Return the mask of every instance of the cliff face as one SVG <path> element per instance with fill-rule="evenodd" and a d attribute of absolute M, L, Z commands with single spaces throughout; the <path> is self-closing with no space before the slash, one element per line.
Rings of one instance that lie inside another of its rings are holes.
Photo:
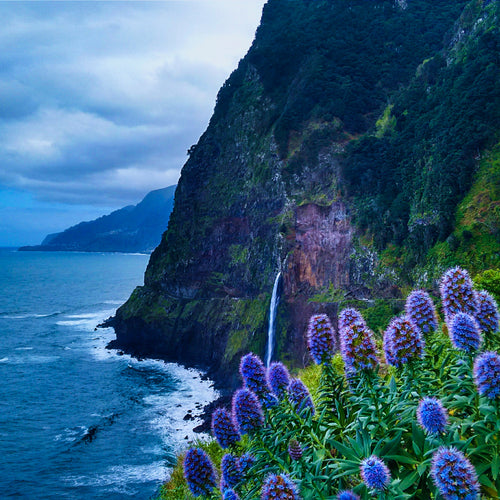
<path fill-rule="evenodd" d="M 343 296 L 364 298 L 372 292 L 396 295 L 383 275 L 374 275 L 374 252 L 366 248 L 354 223 L 350 200 L 345 191 L 341 167 L 349 158 L 345 147 L 374 128 L 392 96 L 408 85 L 420 64 L 443 49 L 446 38 L 467 2 L 454 0 L 414 0 L 406 2 L 350 0 L 346 1 L 268 0 L 252 48 L 221 89 L 210 125 L 192 150 L 181 174 L 167 233 L 151 256 L 143 287 L 138 287 L 113 319 L 117 337 L 113 345 L 141 355 L 150 355 L 210 367 L 213 375 L 231 386 L 240 356 L 250 350 L 264 356 L 270 297 L 277 272 L 282 271 L 281 299 L 277 321 L 276 356 L 298 366 L 308 362 L 304 337 L 307 320 L 313 312 L 325 312 L 336 318 L 337 302 L 317 297 L 328 290 Z M 370 276 L 370 290 L 365 276 Z"/>

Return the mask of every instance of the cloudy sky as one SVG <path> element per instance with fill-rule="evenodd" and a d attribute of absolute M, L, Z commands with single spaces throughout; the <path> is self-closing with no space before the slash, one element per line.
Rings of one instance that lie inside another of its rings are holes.
<path fill-rule="evenodd" d="M 46 234 L 60 231 L 83 220 L 90 220 L 126 205 L 138 203 L 148 191 L 176 183 L 188 149 L 204 131 L 212 113 L 217 91 L 251 45 L 265 0 L 166 0 L 162 1 L 66 1 L 0 2 L 2 25 L 0 32 L 0 246 L 39 244 Z"/>

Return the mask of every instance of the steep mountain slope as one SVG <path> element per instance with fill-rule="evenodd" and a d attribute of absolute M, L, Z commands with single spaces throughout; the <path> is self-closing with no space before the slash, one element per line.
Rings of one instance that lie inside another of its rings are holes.
<path fill-rule="evenodd" d="M 216 377 L 231 377 L 241 353 L 251 350 L 264 355 L 270 295 L 277 272 L 282 271 L 282 298 L 278 312 L 277 355 L 293 365 L 306 363 L 304 328 L 310 313 L 320 310 L 336 317 L 339 296 L 365 299 L 375 292 L 386 296 L 398 296 L 397 271 L 379 265 L 378 253 L 391 262 L 385 253 L 408 240 L 408 230 L 379 236 L 380 228 L 369 210 L 381 211 L 383 230 L 393 225 L 392 215 L 385 221 L 386 205 L 399 204 L 398 193 L 404 191 L 402 214 L 394 212 L 399 225 L 408 227 L 415 201 L 410 196 L 418 186 L 433 185 L 447 173 L 449 161 L 436 161 L 430 177 L 425 163 L 429 149 L 457 118 L 467 112 L 475 127 L 485 122 L 484 111 L 472 108 L 470 100 L 445 96 L 468 60 L 476 55 L 476 73 L 490 76 L 482 91 L 487 102 L 496 101 L 497 84 L 490 78 L 498 69 L 495 49 L 498 38 L 498 2 L 443 0 L 342 0 L 268 0 L 252 48 L 220 90 L 211 123 L 192 151 L 181 175 L 169 227 L 150 260 L 143 287 L 138 287 L 127 303 L 118 310 L 114 322 L 117 338 L 113 345 L 143 355 L 153 355 L 213 367 Z M 463 170 L 473 172 L 478 151 L 493 143 L 498 129 L 495 116 L 465 152 L 457 141 L 451 143 L 445 157 L 466 159 Z M 398 254 L 392 260 L 401 269 L 418 259 L 423 263 L 428 249 L 452 229 L 449 224 L 434 234 L 424 248 L 405 259 Z M 458 190 L 446 197 L 445 204 L 452 213 L 471 185 L 473 175 L 466 173 Z M 448 112 L 447 120 L 417 135 L 414 122 L 431 120 L 433 108 L 439 121 Z M 431 100 L 434 81 L 442 94 Z M 407 177 L 414 165 L 421 176 Z M 419 207 L 429 201 L 421 196 Z M 322 293 L 327 303 L 317 299 Z"/>
<path fill-rule="evenodd" d="M 80 223 L 61 232 L 47 236 L 40 246 L 23 247 L 19 250 L 66 251 L 111 252 L 148 252 L 153 250 L 158 244 L 168 224 L 170 214 L 173 209 L 175 186 L 171 186 L 166 188 L 153 191 L 147 194 L 141 202 L 134 206 L 128 206 L 92 221 Z"/>

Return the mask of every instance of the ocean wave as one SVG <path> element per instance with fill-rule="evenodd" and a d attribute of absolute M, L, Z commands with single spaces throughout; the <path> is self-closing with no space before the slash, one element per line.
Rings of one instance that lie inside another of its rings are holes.
<path fill-rule="evenodd" d="M 49 313 L 45 314 L 27 313 L 26 314 L 11 312 L 13 313 L 5 312 L 0 314 L 0 319 L 23 319 L 44 318 L 48 318 L 60 315 L 63 312 L 59 311 Z"/>
<path fill-rule="evenodd" d="M 125 496 L 136 497 L 139 492 L 132 485 L 155 482 L 160 483 L 168 480 L 168 472 L 165 468 L 162 460 L 145 464 L 135 464 L 115 466 L 111 466 L 104 473 L 92 475 L 71 475 L 62 478 L 63 482 L 68 486 L 76 488 L 84 488 L 88 487 L 97 488 L 101 488 L 105 491 L 111 493 L 118 493 Z"/>
<path fill-rule="evenodd" d="M 97 325 L 113 314 L 114 314 L 115 310 L 105 309 L 107 310 L 101 310 L 89 313 L 69 314 L 64 316 L 62 320 L 55 322 L 59 326 L 63 326 L 74 327 L 80 330 L 93 331 Z"/>

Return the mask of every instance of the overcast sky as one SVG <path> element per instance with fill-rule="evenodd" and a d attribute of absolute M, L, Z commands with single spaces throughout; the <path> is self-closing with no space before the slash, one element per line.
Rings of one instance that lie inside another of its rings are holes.
<path fill-rule="evenodd" d="M 214 107 L 217 91 L 251 45 L 265 0 L 167 0 L 161 1 L 0 2 L 2 25 L 0 32 L 0 246 L 39 244 L 46 234 L 60 231 L 83 220 L 90 220 L 128 204 L 136 204 L 151 190 L 175 184 L 189 148 L 205 130 Z"/>

